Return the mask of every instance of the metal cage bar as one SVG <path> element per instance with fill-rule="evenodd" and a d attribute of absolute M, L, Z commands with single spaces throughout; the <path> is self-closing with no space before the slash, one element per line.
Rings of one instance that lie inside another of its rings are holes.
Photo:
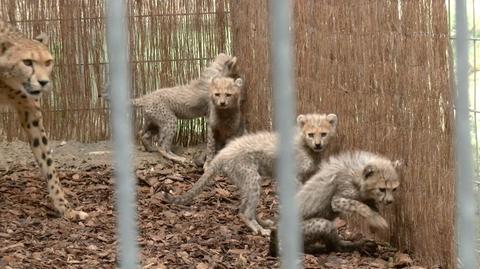
<path fill-rule="evenodd" d="M 300 246 L 299 216 L 295 198 L 296 188 L 295 180 L 296 170 L 294 157 L 294 146 L 293 144 L 295 112 L 295 97 L 294 93 L 292 44 L 291 29 L 291 2 L 288 0 L 270 0 L 271 14 L 270 21 L 272 32 L 272 51 L 274 114 L 274 122 L 279 134 L 278 150 L 279 154 L 279 158 L 277 162 L 276 174 L 279 184 L 280 212 L 279 239 L 281 248 L 281 267 L 291 269 L 303 267 L 299 264 Z"/>
<path fill-rule="evenodd" d="M 462 264 L 462 268 L 477 268 L 475 254 L 475 202 L 473 194 L 473 179 L 474 179 L 471 144 L 469 117 L 468 88 L 469 81 L 468 46 L 468 32 L 467 25 L 466 4 L 466 0 L 456 0 L 456 25 L 457 25 L 455 42 L 456 50 L 456 83 L 455 106 L 456 111 L 455 122 L 456 148 L 455 146 L 457 183 L 456 191 L 457 195 L 456 230 L 458 249 L 458 257 Z"/>
<path fill-rule="evenodd" d="M 133 152 L 133 147 L 132 143 L 133 139 L 132 131 L 131 110 L 129 103 L 129 92 L 131 87 L 130 76 L 130 71 L 128 59 L 128 47 L 126 1 L 108 0 L 106 5 L 107 15 L 107 43 L 110 65 L 109 64 L 110 76 L 110 87 L 114 88 L 116 93 L 111 95 L 111 107 L 112 111 L 111 115 L 113 134 L 112 134 L 115 153 L 114 155 L 116 186 L 117 221 L 119 244 L 118 255 L 120 268 L 131 269 L 138 267 L 138 255 L 136 217 L 136 192 L 135 188 L 136 182 L 133 176 L 132 160 Z"/>

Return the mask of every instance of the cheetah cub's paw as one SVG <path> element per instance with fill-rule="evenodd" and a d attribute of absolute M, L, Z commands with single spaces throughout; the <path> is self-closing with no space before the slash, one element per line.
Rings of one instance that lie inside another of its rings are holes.
<path fill-rule="evenodd" d="M 70 220 L 74 221 L 79 220 L 84 220 L 88 218 L 89 217 L 88 213 L 71 209 L 67 209 L 64 213 L 64 218 Z"/>
<path fill-rule="evenodd" d="M 379 214 L 375 214 L 369 218 L 368 221 L 369 226 L 372 231 L 375 232 L 379 230 L 387 230 L 389 226 L 388 225 L 387 221 L 381 216 Z"/>

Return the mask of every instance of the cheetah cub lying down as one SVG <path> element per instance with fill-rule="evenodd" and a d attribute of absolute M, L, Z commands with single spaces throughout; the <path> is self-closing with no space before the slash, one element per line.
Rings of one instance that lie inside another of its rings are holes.
<path fill-rule="evenodd" d="M 319 243 L 323 243 L 327 250 L 336 251 L 352 251 L 371 242 L 364 240 L 352 242 L 341 239 L 332 220 L 341 214 L 356 213 L 365 218 L 372 229 L 387 229 L 388 225 L 386 221 L 378 212 L 377 204 L 389 204 L 394 201 L 393 194 L 400 182 L 396 169 L 401 165 L 399 161 L 391 161 L 379 155 L 363 151 L 341 153 L 336 156 L 332 156 L 326 161 L 322 163 L 318 172 L 302 186 L 296 195 L 301 216 L 303 220 L 302 225 L 305 252 L 316 250 Z M 277 239 L 276 232 L 272 230 L 270 249 L 271 255 L 277 256 Z"/>
<path fill-rule="evenodd" d="M 203 168 L 206 169 L 216 153 L 224 147 L 232 139 L 240 136 L 244 134 L 245 128 L 241 110 L 243 79 L 239 78 L 235 79 L 227 77 L 214 77 L 210 85 L 209 92 L 210 97 L 208 118 L 207 141 L 206 160 Z"/>
<path fill-rule="evenodd" d="M 146 150 L 152 152 L 157 151 L 165 158 L 181 163 L 186 162 L 186 158 L 178 156 L 171 151 L 172 143 L 176 132 L 177 119 L 191 119 L 207 115 L 209 98 L 208 90 L 211 79 L 215 76 L 228 76 L 237 77 L 236 72 L 236 57 L 231 57 L 221 53 L 215 59 L 201 74 L 200 78 L 193 80 L 187 85 L 178 86 L 170 88 L 163 88 L 138 98 L 132 100 L 132 104 L 143 108 L 144 114 L 144 127 L 139 133 L 142 142 Z M 155 149 L 151 139 L 154 135 L 158 136 L 159 149 Z"/>
<path fill-rule="evenodd" d="M 193 186 L 190 190 L 181 196 L 174 197 L 169 194 L 164 195 L 166 200 L 173 203 L 184 204 L 190 203 L 205 187 L 209 181 L 213 180 L 215 176 L 228 176 L 238 188 L 241 196 L 240 215 L 242 219 L 253 232 L 268 236 L 270 232 L 268 228 L 274 223 L 269 220 L 261 220 L 256 214 L 256 210 L 260 197 L 260 185 L 262 176 L 273 176 L 274 168 L 277 157 L 278 135 L 271 132 L 260 132 L 255 134 L 248 134 L 231 141 L 214 157 L 204 174 Z M 322 152 L 336 132 L 337 118 L 336 114 L 307 114 L 298 116 L 295 141 L 298 182 L 304 182 L 304 176 L 315 170 L 320 160 Z"/>
<path fill-rule="evenodd" d="M 16 28 L 0 20 L 0 105 L 9 105 L 15 108 L 18 113 L 21 125 L 27 134 L 32 152 L 40 168 L 42 176 L 46 179 L 50 197 L 56 210 L 64 217 L 68 219 L 87 219 L 88 213 L 74 210 L 67 201 L 63 190 L 54 167 L 54 162 L 49 149 L 47 136 L 44 129 L 42 113 L 40 109 L 39 100 L 42 93 L 50 90 L 52 85 L 50 77 L 53 66 L 53 58 L 47 47 L 47 37 L 42 35 L 33 40 L 25 38 Z"/>

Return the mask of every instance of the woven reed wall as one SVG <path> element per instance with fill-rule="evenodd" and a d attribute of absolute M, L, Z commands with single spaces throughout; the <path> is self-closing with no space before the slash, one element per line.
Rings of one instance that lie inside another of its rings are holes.
<path fill-rule="evenodd" d="M 55 0 L 1 0 L 0 5 L 0 18 L 12 23 L 30 38 L 42 31 L 50 35 L 50 48 L 56 60 L 53 77 L 54 81 L 54 91 L 42 98 L 42 108 L 44 112 L 47 131 L 52 139 L 70 139 L 88 142 L 108 139 L 110 135 L 108 103 L 97 97 L 107 81 L 108 64 L 105 30 L 105 0 L 73 0 L 69 1 Z M 145 0 L 139 1 L 129 0 L 130 55 L 132 72 L 133 98 L 161 87 L 167 87 L 187 82 L 197 76 L 203 67 L 220 52 L 230 53 L 229 14 L 228 2 L 221 0 L 192 1 L 188 0 Z M 186 144 L 195 143 L 204 139 L 204 122 L 201 120 L 185 121 L 180 124 L 177 139 Z M 11 110 L 0 110 L 0 141 L 25 137 L 15 122 L 17 118 Z M 139 110 L 136 112 L 136 126 L 140 124 Z"/>
<path fill-rule="evenodd" d="M 443 1 L 431 0 L 420 1 L 380 0 L 294 0 L 294 18 L 297 100 L 298 112 L 336 112 L 339 116 L 339 142 L 334 149 L 364 149 L 382 153 L 391 158 L 399 158 L 406 161 L 401 189 L 397 194 L 397 201 L 387 212 L 391 230 L 383 237 L 402 249 L 413 252 L 414 256 L 429 266 L 439 264 L 446 268 L 453 268 L 455 259 L 454 250 L 454 178 L 452 141 L 453 115 L 449 58 L 449 40 L 446 9 Z M 232 21 L 233 53 L 241 58 L 240 65 L 246 74 L 248 125 L 250 129 L 271 128 L 271 89 L 269 57 L 268 1 L 240 0 L 232 2 L 232 8 L 235 12 Z"/>

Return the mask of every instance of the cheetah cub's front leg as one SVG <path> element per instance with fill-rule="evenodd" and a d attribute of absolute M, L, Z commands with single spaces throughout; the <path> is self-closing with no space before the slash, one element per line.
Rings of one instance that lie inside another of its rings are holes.
<path fill-rule="evenodd" d="M 47 183 L 49 195 L 53 202 L 54 207 L 64 218 L 72 220 L 82 220 L 87 218 L 88 214 L 82 211 L 73 210 L 65 197 L 65 195 L 60 182 L 57 176 L 52 158 L 49 150 L 47 137 L 44 128 L 42 118 L 42 114 L 37 103 L 33 104 L 32 103 L 25 105 L 18 105 L 17 108 L 23 129 L 26 131 L 33 154 L 40 168 L 42 176 L 47 179 Z"/>

